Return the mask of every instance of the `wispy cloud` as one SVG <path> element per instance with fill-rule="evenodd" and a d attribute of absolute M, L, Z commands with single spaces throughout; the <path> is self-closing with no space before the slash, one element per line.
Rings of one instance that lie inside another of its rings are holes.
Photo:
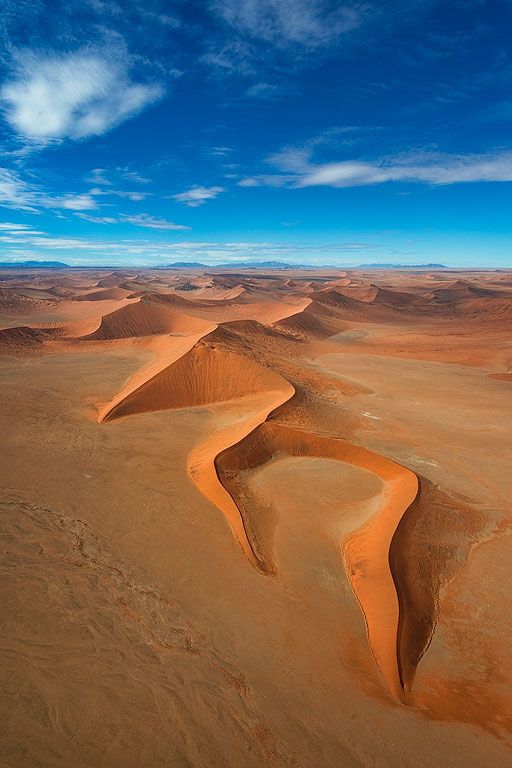
<path fill-rule="evenodd" d="M 69 54 L 40 53 L 29 50 L 19 51 L 15 56 L 12 77 L 0 88 L 0 100 L 5 118 L 11 127 L 20 137 L 30 140 L 45 140 L 80 139 L 103 134 L 139 112 L 162 97 L 164 88 L 157 84 L 145 84 L 132 81 L 129 74 L 129 59 L 124 50 L 117 48 L 110 51 L 85 49 Z"/>
<path fill-rule="evenodd" d="M 251 85 L 247 90 L 245 95 L 249 98 L 258 100 L 267 101 L 273 100 L 282 94 L 283 89 L 276 83 L 258 82 Z"/>
<path fill-rule="evenodd" d="M 172 196 L 172 198 L 190 207 L 197 207 L 202 205 L 208 201 L 215 198 L 224 191 L 224 187 L 218 186 L 207 187 L 201 186 L 196 186 L 184 192 Z"/>
<path fill-rule="evenodd" d="M 107 187 L 112 186 L 113 182 L 110 180 L 109 175 L 107 169 L 101 168 L 93 168 L 85 177 L 85 181 L 92 184 L 96 186 L 105 186 Z"/>
<path fill-rule="evenodd" d="M 113 195 L 122 198 L 126 198 L 134 202 L 139 202 L 144 200 L 152 193 L 146 192 L 135 191 L 125 190 L 111 190 L 105 194 Z"/>
<path fill-rule="evenodd" d="M 136 226 L 150 229 L 176 231 L 190 230 L 191 228 L 187 226 L 174 223 L 165 219 L 156 218 L 148 214 L 133 214 L 135 215 L 122 214 L 118 217 L 112 216 L 93 215 L 81 212 L 76 212 L 75 215 L 81 219 L 96 224 L 109 225 L 114 224 L 127 223 Z"/>
<path fill-rule="evenodd" d="M 33 189 L 12 170 L 5 168 L 0 168 L 0 206 L 21 210 L 34 212 L 36 209 L 36 195 Z"/>
<path fill-rule="evenodd" d="M 23 233 L 31 230 L 30 225 L 22 224 L 18 224 L 10 222 L 0 222 L 0 231 L 5 231 Z"/>
<path fill-rule="evenodd" d="M 81 194 L 77 195 L 68 195 L 48 201 L 48 203 L 52 203 L 54 207 L 60 208 L 73 211 L 94 210 L 97 206 L 97 202 L 91 194 Z"/>
<path fill-rule="evenodd" d="M 0 206 L 7 208 L 33 213 L 39 213 L 44 210 L 55 210 L 86 211 L 96 209 L 98 205 L 95 195 L 101 193 L 101 189 L 94 189 L 85 193 L 56 195 L 47 193 L 39 185 L 27 182 L 14 170 L 0 167 Z"/>
<path fill-rule="evenodd" d="M 502 151 L 491 154 L 452 155 L 439 153 L 415 153 L 384 158 L 370 162 L 355 160 L 318 164 L 312 163 L 307 152 L 292 150 L 287 150 L 269 159 L 278 169 L 288 173 L 266 174 L 246 178 L 239 182 L 239 186 L 287 186 L 297 188 L 321 186 L 342 187 L 368 186 L 390 182 L 421 183 L 436 185 L 446 185 L 460 183 L 491 182 L 512 182 L 512 152 Z"/>
<path fill-rule="evenodd" d="M 104 196 L 110 196 L 124 198 L 128 199 L 134 202 L 139 202 L 144 200 L 153 193 L 146 191 L 141 191 L 140 186 L 149 184 L 151 180 L 143 176 L 136 171 L 126 168 L 121 168 L 117 167 L 112 169 L 98 168 L 93 169 L 85 175 L 84 180 L 95 185 L 94 194 Z M 121 188 L 126 182 L 130 182 L 139 186 L 138 190 Z"/>
<path fill-rule="evenodd" d="M 116 218 L 107 216 L 101 216 L 91 215 L 86 213 L 76 212 L 75 215 L 82 219 L 92 223 L 99 224 L 114 224 L 118 221 Z"/>
<path fill-rule="evenodd" d="M 358 26 L 365 7 L 361 3 L 353 3 L 331 4 L 322 0 L 215 0 L 213 5 L 227 23 L 239 31 L 253 37 L 280 46 L 295 44 L 311 48 L 328 43 L 342 34 Z"/>
<path fill-rule="evenodd" d="M 158 230 L 174 230 L 178 231 L 191 229 L 191 227 L 175 223 L 161 218 L 157 218 L 147 214 L 139 214 L 137 215 L 123 215 L 119 217 L 121 221 L 131 224 L 135 226 Z"/>
<path fill-rule="evenodd" d="M 126 167 L 115 167 L 113 168 L 93 168 L 85 177 L 85 181 L 96 186 L 103 186 L 110 187 L 126 181 L 141 185 L 149 184 L 151 180 L 137 171 Z"/>

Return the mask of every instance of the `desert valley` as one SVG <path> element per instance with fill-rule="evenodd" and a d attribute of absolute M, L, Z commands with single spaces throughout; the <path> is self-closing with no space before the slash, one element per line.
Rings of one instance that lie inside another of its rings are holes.
<path fill-rule="evenodd" d="M 5 269 L 0 272 L 0 392 L 2 516 L 1 766 L 43 767 L 346 768 L 373 766 L 499 768 L 512 765 L 511 461 L 512 457 L 512 275 L 511 271 L 145 269 Z"/>

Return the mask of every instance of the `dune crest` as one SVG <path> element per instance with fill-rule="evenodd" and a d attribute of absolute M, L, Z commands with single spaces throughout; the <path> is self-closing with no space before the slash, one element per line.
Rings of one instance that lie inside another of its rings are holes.
<path fill-rule="evenodd" d="M 418 490 L 418 480 L 413 472 L 382 456 L 343 440 L 317 435 L 274 422 L 265 422 L 255 429 L 244 439 L 217 456 L 215 462 L 219 478 L 242 510 L 241 515 L 245 518 L 245 529 L 252 532 L 252 548 L 266 572 L 273 572 L 271 532 L 267 531 L 261 536 L 261 521 L 258 527 L 251 524 L 251 515 L 262 513 L 244 508 L 244 483 L 239 478 L 244 474 L 251 473 L 278 455 L 299 456 L 333 459 L 370 471 L 380 478 L 384 485 L 383 501 L 377 514 L 340 544 L 348 577 L 365 617 L 370 647 L 391 692 L 398 698 L 402 698 L 408 682 L 401 679 L 400 661 L 397 657 L 397 638 L 400 608 L 393 576 L 389 563 L 389 553 L 392 539 L 403 516 L 416 497 Z"/>
<path fill-rule="evenodd" d="M 205 327 L 205 323 L 198 319 L 168 308 L 161 304 L 145 299 L 141 299 L 136 302 L 123 307 L 103 316 L 96 330 L 82 337 L 85 340 L 108 340 L 168 334 L 182 334 L 191 335 L 196 331 Z"/>
<path fill-rule="evenodd" d="M 509 617 L 510 492 L 512 279 L 510 273 L 461 271 L 199 269 L 5 271 L 0 277 L 0 364 L 3 370 L 1 480 L 9 499 L 9 532 L 3 548 L 10 606 L 1 673 L 7 681 L 6 763 L 39 762 L 47 768 L 59 757 L 70 768 L 92 765 L 197 764 L 316 766 L 454 765 L 475 768 L 510 765 L 512 722 L 512 623 Z M 172 752 L 176 733 L 182 746 Z"/>
<path fill-rule="evenodd" d="M 238 544 L 253 565 L 268 575 L 275 572 L 271 557 L 271 536 L 264 543 L 254 535 L 254 526 L 243 504 L 243 492 L 234 479 L 242 468 L 246 471 L 269 461 L 277 452 L 293 456 L 311 456 L 336 459 L 372 471 L 385 483 L 385 498 L 378 515 L 360 530 L 353 533 L 342 546 L 348 577 L 365 616 L 370 647 L 391 692 L 398 698 L 402 696 L 404 686 L 397 657 L 397 637 L 399 618 L 399 607 L 396 589 L 389 565 L 390 544 L 401 518 L 418 493 L 418 483 L 414 473 L 381 456 L 342 440 L 320 436 L 266 421 L 271 412 L 277 415 L 279 407 L 294 397 L 295 389 L 286 379 L 248 358 L 203 341 L 102 412 L 100 422 L 136 414 L 160 410 L 183 408 L 243 399 L 245 417 L 211 435 L 190 453 L 187 464 L 190 477 L 205 496 L 222 511 Z"/>

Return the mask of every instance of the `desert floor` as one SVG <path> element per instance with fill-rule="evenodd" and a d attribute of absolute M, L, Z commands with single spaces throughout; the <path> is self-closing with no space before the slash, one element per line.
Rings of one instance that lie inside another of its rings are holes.
<path fill-rule="evenodd" d="M 287 272 L 99 271 L 77 269 L 0 272 L 1 575 L 0 580 L 0 767 L 204 768 L 501 767 L 512 765 L 512 274 L 504 272 L 334 271 Z"/>

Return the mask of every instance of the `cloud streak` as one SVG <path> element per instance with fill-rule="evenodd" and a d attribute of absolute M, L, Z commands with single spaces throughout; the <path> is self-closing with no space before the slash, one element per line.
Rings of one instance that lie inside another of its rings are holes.
<path fill-rule="evenodd" d="M 507 151 L 484 155 L 480 154 L 468 155 L 445 155 L 438 153 L 423 153 L 383 158 L 377 161 L 368 162 L 351 160 L 318 164 L 311 163 L 306 154 L 290 149 L 270 158 L 270 162 L 286 173 L 258 175 L 241 180 L 238 185 L 246 187 L 267 186 L 300 188 L 326 186 L 341 188 L 376 185 L 392 182 L 419 183 L 441 186 L 462 183 L 493 182 L 512 182 L 512 152 Z"/>
<path fill-rule="evenodd" d="M 196 186 L 184 192 L 172 196 L 172 198 L 190 207 L 197 207 L 206 203 L 207 201 L 215 198 L 224 191 L 224 187 L 218 186 L 207 187 L 201 186 Z"/>
<path fill-rule="evenodd" d="M 147 214 L 137 214 L 135 215 L 124 215 L 120 216 L 120 221 L 136 226 L 150 229 L 176 231 L 190 230 L 191 227 L 175 223 L 161 218 L 157 218 Z"/>
<path fill-rule="evenodd" d="M 236 30 L 251 37 L 272 43 L 279 47 L 292 44 L 313 48 L 330 43 L 344 33 L 359 26 L 364 7 L 359 3 L 330 4 L 324 0 L 216 0 L 213 6 L 226 22 Z"/>
<path fill-rule="evenodd" d="M 11 208 L 13 209 L 34 212 L 36 211 L 36 195 L 29 185 L 18 176 L 14 171 L 0 167 L 0 206 Z"/>

